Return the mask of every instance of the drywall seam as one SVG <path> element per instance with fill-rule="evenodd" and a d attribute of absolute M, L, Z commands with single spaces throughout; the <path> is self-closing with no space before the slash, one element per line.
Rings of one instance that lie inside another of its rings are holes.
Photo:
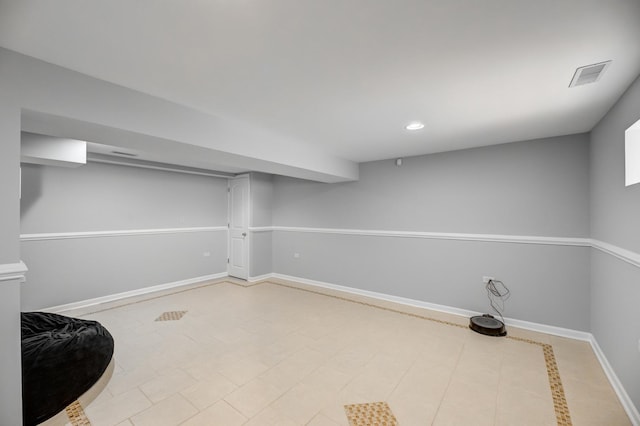
<path fill-rule="evenodd" d="M 81 232 L 40 233 L 34 234 L 20 234 L 20 241 L 24 241 L 61 240 L 68 239 L 92 238 L 126 236 L 145 235 L 176 234 L 181 233 L 209 232 L 216 231 L 227 231 L 227 226 L 211 226 L 209 227 L 196 227 L 174 228 L 144 229 L 118 230 L 93 231 Z"/>

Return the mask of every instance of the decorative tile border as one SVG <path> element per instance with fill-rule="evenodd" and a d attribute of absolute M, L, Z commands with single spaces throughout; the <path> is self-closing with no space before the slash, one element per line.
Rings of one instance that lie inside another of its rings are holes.
<path fill-rule="evenodd" d="M 68 406 L 66 407 L 65 411 L 67 415 L 72 426 L 91 426 L 91 423 L 87 417 L 80 403 L 76 400 Z"/>
<path fill-rule="evenodd" d="M 569 410 L 552 345 L 533 340 L 512 336 L 506 336 L 506 338 L 542 347 L 551 392 L 558 426 L 571 426 L 572 424 Z M 365 306 L 392 312 L 441 324 L 462 328 L 468 328 L 468 326 L 449 321 L 439 319 L 378 305 L 318 291 L 272 281 L 262 282 L 334 298 L 340 300 L 358 304 Z"/>
<path fill-rule="evenodd" d="M 344 406 L 347 417 L 351 426 L 368 426 L 372 425 L 389 426 L 398 426 L 398 423 L 389 406 L 386 402 L 376 402 L 372 403 L 354 404 Z"/>
<path fill-rule="evenodd" d="M 155 319 L 155 321 L 176 321 L 181 319 L 187 312 L 188 311 L 169 311 L 162 313 L 160 316 Z"/>
<path fill-rule="evenodd" d="M 270 284 L 306 292 L 333 298 L 344 301 L 416 318 L 459 328 L 467 329 L 469 326 L 461 324 L 417 314 L 341 296 L 297 286 L 267 280 L 250 284 L 246 286 L 229 280 L 210 283 L 193 288 L 181 290 L 129 303 L 124 303 L 104 309 L 94 311 L 93 313 L 117 308 L 119 307 L 142 302 L 213 285 L 230 284 L 235 286 L 248 288 L 264 284 Z M 529 339 L 508 335 L 506 338 L 538 346 L 542 349 L 545 361 L 558 426 L 572 426 L 570 414 L 557 364 L 552 346 L 548 344 Z M 90 425 L 90 423 L 78 423 L 77 425 L 82 426 Z M 162 314 L 156 321 L 161 321 Z M 73 421 L 71 425 L 76 426 Z"/>

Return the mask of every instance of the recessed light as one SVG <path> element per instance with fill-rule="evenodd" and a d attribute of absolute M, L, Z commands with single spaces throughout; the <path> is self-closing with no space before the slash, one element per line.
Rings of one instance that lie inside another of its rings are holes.
<path fill-rule="evenodd" d="M 404 127 L 408 130 L 419 130 L 423 128 L 424 128 L 424 124 L 420 122 L 412 122 L 408 124 Z"/>

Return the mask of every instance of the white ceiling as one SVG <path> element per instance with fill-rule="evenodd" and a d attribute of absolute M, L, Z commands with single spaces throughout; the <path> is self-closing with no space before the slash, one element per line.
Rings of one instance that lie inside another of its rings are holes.
<path fill-rule="evenodd" d="M 0 0 L 0 46 L 114 83 L 238 122 L 245 122 L 303 144 L 316 145 L 329 154 L 358 162 L 422 154 L 589 131 L 640 73 L 640 0 L 403 0 L 393 1 L 371 0 L 191 0 L 113 0 L 100 2 L 81 0 Z M 614 61 L 597 84 L 567 88 L 577 67 L 607 60 Z M 403 126 L 413 120 L 425 121 L 425 129 L 411 134 Z"/>

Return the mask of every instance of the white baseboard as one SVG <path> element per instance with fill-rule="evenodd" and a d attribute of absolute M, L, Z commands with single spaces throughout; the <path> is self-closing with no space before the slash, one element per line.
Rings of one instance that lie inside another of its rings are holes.
<path fill-rule="evenodd" d="M 143 288 L 115 294 L 104 296 L 42 309 L 43 312 L 60 313 L 71 310 L 89 307 L 109 302 L 160 291 L 216 279 L 223 278 L 228 276 L 228 272 L 223 272 L 172 282 Z"/>
<path fill-rule="evenodd" d="M 474 311 L 412 299 L 344 286 L 287 275 L 274 273 L 269 275 L 274 278 L 298 282 L 310 285 L 344 292 L 369 297 L 380 300 L 394 302 L 404 305 L 428 309 L 440 312 L 466 317 L 481 315 L 481 313 Z M 564 337 L 586 341 L 591 341 L 592 337 L 591 333 L 543 324 L 509 318 L 505 318 L 505 323 L 512 326 L 529 330 Z"/>
<path fill-rule="evenodd" d="M 267 273 L 269 274 L 258 275 L 260 276 L 250 277 L 248 278 L 248 282 L 256 282 L 275 277 L 273 273 Z"/>
<path fill-rule="evenodd" d="M 590 343 L 611 385 L 615 391 L 629 418 L 634 426 L 640 426 L 640 414 L 609 363 L 592 333 L 509 318 L 505 318 L 505 324 L 524 329 L 579 340 L 586 341 Z M 266 275 L 261 279 L 273 278 L 296 282 L 313 286 L 335 290 L 347 293 L 365 296 L 380 300 L 393 302 L 405 305 L 429 309 L 441 312 L 467 317 L 478 315 L 478 312 L 467 310 L 400 297 L 318 281 L 282 274 L 275 273 Z"/>
<path fill-rule="evenodd" d="M 590 341 L 592 348 L 602 367 L 611 385 L 616 393 L 630 420 L 634 426 L 640 426 L 640 414 L 612 368 L 594 336 L 592 334 Z"/>

